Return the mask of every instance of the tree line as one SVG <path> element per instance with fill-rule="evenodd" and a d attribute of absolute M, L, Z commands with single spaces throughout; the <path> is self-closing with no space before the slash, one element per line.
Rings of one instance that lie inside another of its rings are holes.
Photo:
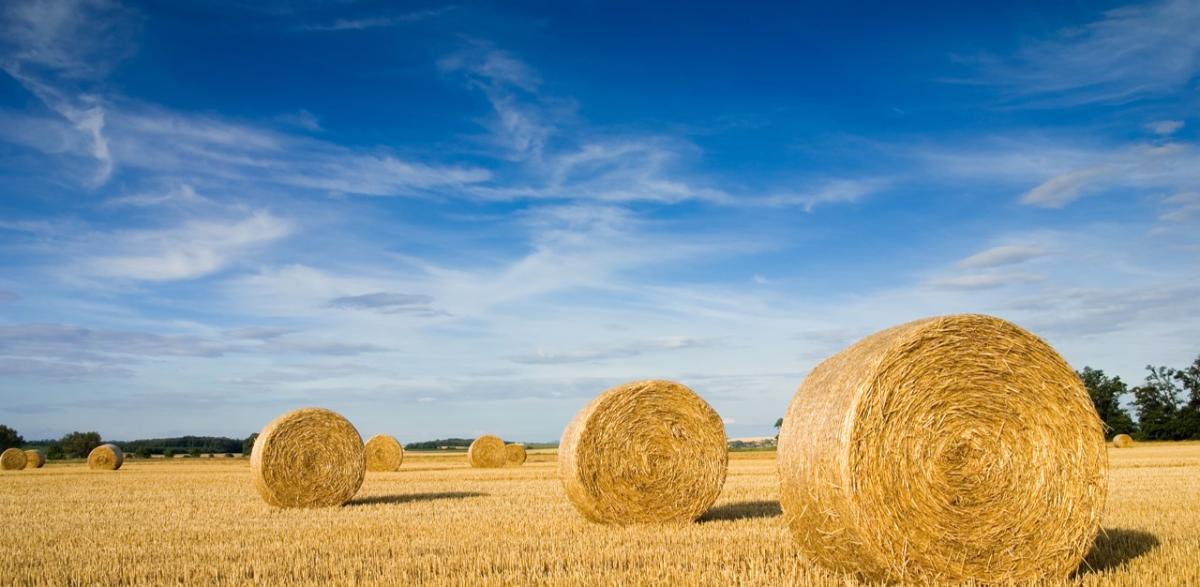
<path fill-rule="evenodd" d="M 1101 370 L 1086 367 L 1078 373 L 1110 435 L 1127 434 L 1141 440 L 1173 440 L 1200 439 L 1200 355 L 1192 364 L 1181 369 L 1148 365 L 1146 378 L 1143 383 L 1132 388 L 1117 376 L 1109 377 Z M 1130 414 L 1123 405 L 1122 400 L 1131 396 L 1134 414 Z"/>

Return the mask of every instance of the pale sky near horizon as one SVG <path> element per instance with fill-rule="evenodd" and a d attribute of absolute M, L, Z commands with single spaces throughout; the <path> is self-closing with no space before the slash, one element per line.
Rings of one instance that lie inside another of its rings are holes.
<path fill-rule="evenodd" d="M 729 437 L 767 436 L 803 377 L 819 360 L 870 332 L 923 316 L 977 311 L 1004 317 L 1047 339 L 1076 369 L 1089 365 L 1140 383 L 1146 364 L 1185 366 L 1200 352 L 1200 34 L 1200 2 L 934 3 L 919 11 L 889 2 L 830 6 L 557 2 L 420 4 L 343 0 L 167 2 L 11 0 L 0 7 L 0 421 L 32 440 L 92 429 L 113 440 L 193 434 L 244 437 L 287 409 L 312 405 L 339 410 L 366 436 L 387 432 L 407 441 L 490 432 L 514 441 L 555 441 L 572 415 L 600 390 L 631 379 L 671 378 L 694 388 L 724 416 Z"/>

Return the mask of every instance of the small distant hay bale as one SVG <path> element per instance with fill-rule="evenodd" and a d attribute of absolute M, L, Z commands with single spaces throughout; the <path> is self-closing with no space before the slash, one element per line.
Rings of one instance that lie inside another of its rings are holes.
<path fill-rule="evenodd" d="M 365 448 L 366 454 L 367 470 L 375 472 L 388 471 L 396 471 L 400 469 L 404 458 L 404 449 L 397 439 L 389 435 L 380 434 L 372 437 L 367 441 Z"/>
<path fill-rule="evenodd" d="M 1115 448 L 1127 448 L 1132 446 L 1134 442 L 1131 436 L 1127 434 L 1117 434 L 1113 439 L 1112 443 Z"/>
<path fill-rule="evenodd" d="M 482 435 L 474 440 L 468 450 L 468 461 L 471 466 L 477 468 L 492 468 L 503 467 L 507 462 L 507 451 L 505 443 L 499 437 L 492 435 Z"/>
<path fill-rule="evenodd" d="M 88 458 L 88 465 L 90 469 L 97 470 L 117 470 L 122 466 L 124 459 L 124 455 L 122 450 L 114 444 L 103 444 L 90 451 Z"/>
<path fill-rule="evenodd" d="M 1078 568 L 1099 529 L 1107 488 L 1107 456 L 1102 423 L 1077 374 L 1047 343 L 1007 321 L 983 315 L 953 315 L 915 321 L 872 334 L 814 367 L 793 397 L 783 421 L 778 452 L 782 510 L 801 553 L 812 562 L 874 582 L 934 584 L 1026 584 L 1065 579 Z"/>
<path fill-rule="evenodd" d="M 25 468 L 27 464 L 27 457 L 25 452 L 18 448 L 9 448 L 0 453 L 0 470 L 20 470 Z"/>
<path fill-rule="evenodd" d="M 628 383 L 604 391 L 579 412 L 565 429 L 560 444 L 558 459 L 559 476 L 572 503 L 585 518 L 595 522 L 622 525 L 640 523 L 685 523 L 693 521 L 709 509 L 718 497 L 725 481 L 728 462 L 727 442 L 722 420 L 712 407 L 686 386 L 671 381 L 649 380 Z"/>
<path fill-rule="evenodd" d="M 34 469 L 43 467 L 46 459 L 44 454 L 41 450 L 35 449 L 32 449 L 24 451 L 27 457 L 26 468 Z"/>
<path fill-rule="evenodd" d="M 527 461 L 527 452 L 524 445 L 519 443 L 506 444 L 506 453 L 507 465 L 512 466 L 521 466 Z"/>
<path fill-rule="evenodd" d="M 251 464 L 253 483 L 261 496 L 269 505 L 286 508 L 316 508 L 342 505 L 356 494 L 363 482 L 366 468 L 365 448 L 360 435 L 351 423 L 337 413 L 322 408 L 303 408 L 286 413 L 267 424 L 260 432 L 253 446 Z"/>

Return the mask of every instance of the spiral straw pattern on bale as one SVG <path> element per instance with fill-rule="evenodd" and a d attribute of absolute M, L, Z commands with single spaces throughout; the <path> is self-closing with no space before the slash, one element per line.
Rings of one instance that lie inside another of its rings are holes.
<path fill-rule="evenodd" d="M 513 443 L 506 445 L 506 454 L 507 464 L 510 466 L 519 466 L 524 464 L 527 459 L 527 452 L 523 444 Z"/>
<path fill-rule="evenodd" d="M 27 458 L 25 452 L 18 448 L 9 448 L 0 453 L 0 470 L 20 470 L 25 468 L 27 463 Z"/>
<path fill-rule="evenodd" d="M 1107 459 L 1102 424 L 1078 376 L 1047 343 L 1008 322 L 983 315 L 955 315 L 915 321 L 873 334 L 821 363 L 808 375 L 790 403 L 782 427 L 778 452 L 782 510 L 802 554 L 817 563 L 870 580 L 930 583 L 1024 583 L 1065 578 L 1078 567 L 1098 531 L 1106 492 Z"/>
<path fill-rule="evenodd" d="M 654 523 L 686 523 L 694 520 L 708 510 L 718 497 L 725 480 L 728 461 L 726 438 L 722 419 L 707 403 L 686 386 L 668 381 L 651 380 L 626 383 L 603 392 L 580 411 L 565 429 L 559 448 L 559 476 L 572 503 L 583 516 L 595 522 L 615 524 Z"/>
<path fill-rule="evenodd" d="M 474 440 L 468 450 L 468 461 L 471 466 L 477 468 L 492 468 L 503 467 L 507 462 L 507 453 L 506 446 L 500 438 L 493 435 L 482 435 Z"/>
<path fill-rule="evenodd" d="M 1115 448 L 1127 448 L 1132 446 L 1134 442 L 1131 436 L 1127 434 L 1119 434 L 1114 437 L 1112 443 Z"/>
<path fill-rule="evenodd" d="M 45 455 L 40 450 L 34 449 L 24 451 L 27 457 L 26 468 L 34 469 L 43 467 L 45 463 Z"/>
<path fill-rule="evenodd" d="M 123 465 L 124 457 L 122 450 L 114 444 L 103 444 L 90 451 L 88 458 L 88 465 L 90 469 L 97 470 L 117 470 Z"/>
<path fill-rule="evenodd" d="M 364 445 L 360 435 L 351 423 L 337 413 L 322 408 L 303 408 L 286 413 L 267 424 L 259 434 L 251 454 L 252 482 L 265 502 L 276 507 L 318 508 L 341 505 L 352 498 L 361 486 L 365 476 L 366 462 Z"/>
<path fill-rule="evenodd" d="M 367 441 L 365 448 L 366 454 L 367 470 L 374 472 L 399 471 L 404 458 L 404 448 L 395 437 L 380 434 L 372 437 Z"/>

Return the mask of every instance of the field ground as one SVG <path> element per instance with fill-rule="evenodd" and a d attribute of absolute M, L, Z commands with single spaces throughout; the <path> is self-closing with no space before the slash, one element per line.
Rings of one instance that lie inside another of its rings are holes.
<path fill-rule="evenodd" d="M 211 584 L 276 583 L 506 585 L 545 584 L 604 585 L 659 583 L 677 585 L 843 585 L 854 582 L 805 564 L 794 549 L 778 509 L 774 452 L 733 453 L 726 487 L 716 507 L 698 523 L 679 527 L 605 527 L 586 522 L 571 508 L 556 478 L 552 451 L 536 451 L 524 467 L 482 471 L 466 467 L 463 455 L 410 455 L 398 473 L 369 473 L 360 494 L 346 507 L 318 510 L 273 510 L 264 504 L 251 486 L 248 461 L 239 459 L 129 461 L 119 472 L 91 472 L 82 464 L 52 464 L 42 469 L 0 474 L 0 584 Z M 1200 444 L 1145 444 L 1111 452 L 1110 492 L 1103 534 L 1073 582 L 1088 585 L 1200 585 Z"/>

